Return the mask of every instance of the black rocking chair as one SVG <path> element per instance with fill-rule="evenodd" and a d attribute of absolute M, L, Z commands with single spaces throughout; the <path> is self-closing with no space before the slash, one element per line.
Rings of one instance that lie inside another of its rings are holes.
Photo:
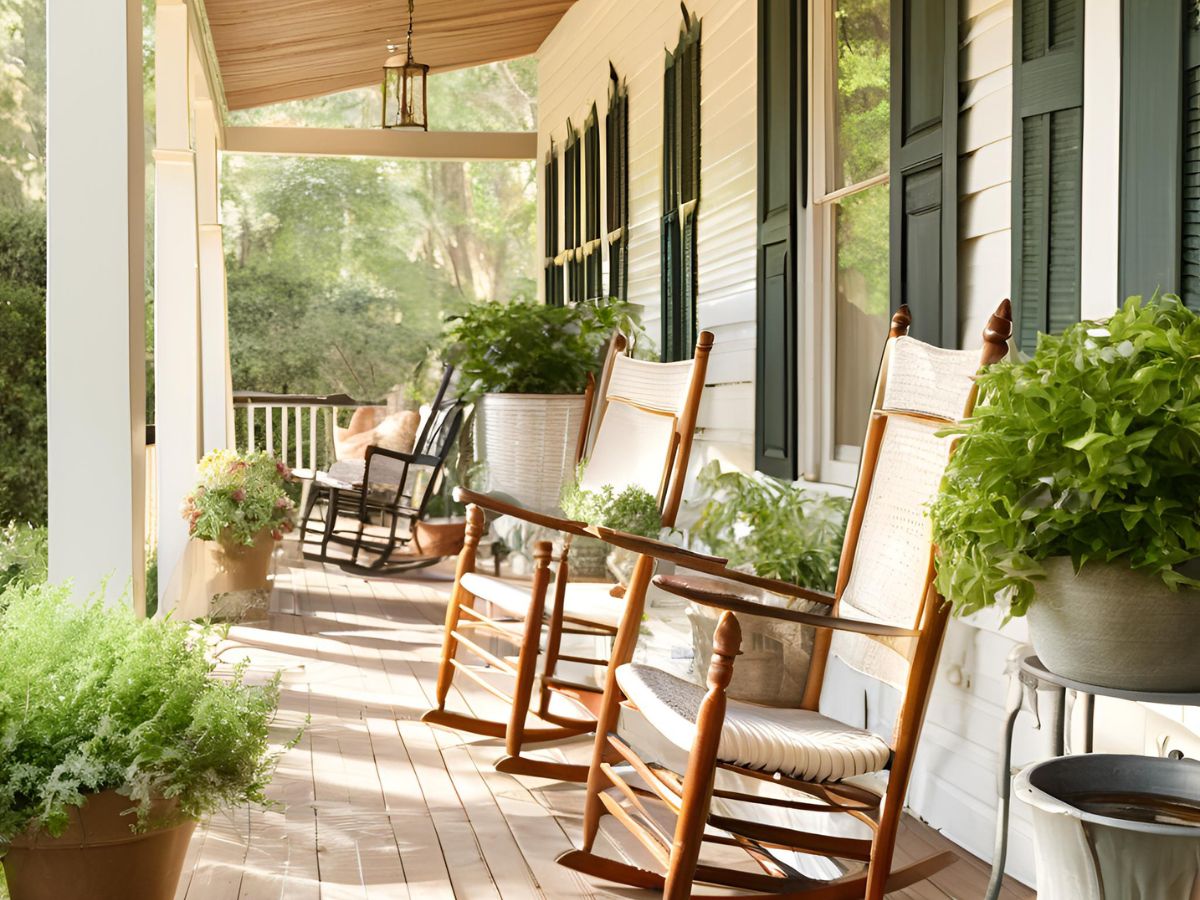
<path fill-rule="evenodd" d="M 336 462 L 327 473 L 317 473 L 304 515 L 303 543 L 311 514 L 318 500 L 326 500 L 325 522 L 319 552 L 308 557 L 338 563 L 343 569 L 365 573 L 390 573 L 430 566 L 457 552 L 456 547 L 445 550 L 431 529 L 421 527 L 430 501 L 439 492 L 444 466 L 462 425 L 464 409 L 461 400 L 448 397 L 453 373 L 452 367 L 446 366 L 435 398 L 410 453 L 373 445 L 366 448 L 364 460 Z M 351 548 L 349 558 L 329 556 L 331 543 Z M 339 527 L 339 517 L 351 519 L 350 527 Z"/>

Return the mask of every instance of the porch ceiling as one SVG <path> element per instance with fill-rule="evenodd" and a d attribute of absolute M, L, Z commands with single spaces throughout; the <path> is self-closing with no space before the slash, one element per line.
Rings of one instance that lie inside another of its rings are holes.
<path fill-rule="evenodd" d="M 407 4 L 400 0 L 204 0 L 203 6 L 228 109 L 241 109 L 287 100 L 306 98 L 378 83 L 388 41 L 402 41 L 407 27 Z M 574 0 L 417 0 L 414 19 L 414 56 L 437 73 L 533 54 Z"/>

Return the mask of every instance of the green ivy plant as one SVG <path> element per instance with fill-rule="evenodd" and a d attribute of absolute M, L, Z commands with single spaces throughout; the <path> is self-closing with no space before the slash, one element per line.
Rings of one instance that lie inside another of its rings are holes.
<path fill-rule="evenodd" d="M 564 514 L 571 519 L 593 525 L 642 536 L 656 538 L 661 534 L 663 526 L 657 498 L 640 486 L 630 485 L 618 491 L 609 483 L 596 490 L 580 488 L 578 478 L 564 488 L 560 502 Z"/>
<path fill-rule="evenodd" d="M 582 394 L 588 374 L 595 371 L 601 351 L 616 329 L 628 334 L 638 334 L 637 308 L 628 302 L 612 299 L 591 301 L 560 307 L 520 302 L 483 302 L 471 305 L 464 314 L 447 319 L 443 339 L 443 358 L 460 372 L 460 395 L 472 402 L 487 393 Z"/>
<path fill-rule="evenodd" d="M 268 730 L 277 706 L 279 676 L 259 687 L 245 683 L 242 669 L 217 679 L 209 652 L 213 633 L 166 620 L 138 619 L 126 605 L 106 606 L 100 596 L 78 604 L 69 586 L 13 584 L 4 592 L 5 610 L 0 615 L 0 833 L 0 845 L 31 827 L 59 836 L 68 823 L 70 807 L 82 804 L 87 794 L 112 789 L 131 799 L 130 827 L 139 831 L 169 823 L 150 820 L 149 801 L 159 798 L 175 799 L 179 817 L 194 819 L 228 806 L 266 802 L 265 792 L 279 752 L 270 747 Z"/>
<path fill-rule="evenodd" d="M 1200 555 L 1200 319 L 1170 295 L 1147 300 L 1134 296 L 1108 321 L 1075 324 L 1059 336 L 1040 335 L 1033 358 L 994 364 L 979 376 L 980 401 L 972 417 L 950 432 L 963 435 L 931 512 L 938 553 L 936 585 L 962 615 L 999 603 L 1009 617 L 1023 615 L 1034 597 L 1042 559 L 1070 556 L 1077 570 L 1090 562 L 1122 561 L 1172 587 L 1200 585 L 1175 568 Z"/>
<path fill-rule="evenodd" d="M 848 498 L 807 490 L 791 483 L 759 475 L 748 475 L 739 471 L 722 472 L 718 461 L 714 460 L 703 467 L 696 477 L 700 492 L 698 500 L 704 504 L 690 534 L 714 554 L 728 559 L 731 567 L 750 566 L 755 574 L 821 590 L 833 591 L 849 510 Z"/>
<path fill-rule="evenodd" d="M 0 590 L 11 582 L 18 581 L 28 584 L 36 584 L 46 580 L 48 571 L 48 532 L 46 526 L 35 526 L 17 522 L 11 522 L 0 529 Z"/>
<path fill-rule="evenodd" d="M 199 481 L 194 491 L 185 498 L 181 514 L 189 523 L 189 535 L 201 540 L 230 540 L 250 547 L 262 531 L 269 530 L 277 541 L 293 527 L 294 505 L 285 488 L 292 476 L 287 467 L 266 452 L 243 454 L 233 450 L 213 450 L 202 459 L 198 467 Z"/>

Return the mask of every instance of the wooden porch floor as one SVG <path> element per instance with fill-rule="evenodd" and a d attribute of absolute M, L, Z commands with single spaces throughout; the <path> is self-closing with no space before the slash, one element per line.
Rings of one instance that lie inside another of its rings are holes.
<path fill-rule="evenodd" d="M 302 740 L 283 757 L 270 792 L 278 807 L 216 815 L 196 829 L 176 900 L 305 900 L 309 898 L 568 898 L 652 896 L 587 879 L 555 864 L 555 857 L 578 841 L 583 794 L 582 787 L 495 773 L 491 763 L 503 753 L 500 742 L 429 727 L 418 720 L 432 698 L 449 577 L 437 568 L 421 578 L 364 580 L 333 567 L 302 561 L 289 541 L 290 557 L 279 561 L 269 622 L 231 629 L 223 660 L 249 659 L 252 673 L 284 671 L 279 721 L 280 741 L 311 718 Z M 962 853 L 963 859 L 930 882 L 890 896 L 912 900 L 974 899 L 983 896 L 988 873 L 981 861 Z M 954 845 L 912 818 L 902 832 L 898 856 L 919 857 Z M 486 714 L 496 701 L 479 689 L 456 699 Z M 578 742 L 558 752 L 585 761 L 591 742 Z M 1006 900 L 1035 896 L 1015 883 L 1004 890 Z"/>

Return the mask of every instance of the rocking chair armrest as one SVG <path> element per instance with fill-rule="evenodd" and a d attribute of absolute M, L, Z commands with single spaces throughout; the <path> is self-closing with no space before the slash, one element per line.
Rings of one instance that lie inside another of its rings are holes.
<path fill-rule="evenodd" d="M 491 512 L 514 517 L 530 523 L 575 536 L 588 537 L 594 536 L 587 529 L 586 523 L 528 510 L 518 505 L 488 494 L 474 491 L 460 486 L 455 488 L 454 497 L 458 502 L 475 505 Z"/>
<path fill-rule="evenodd" d="M 794 622 L 822 628 L 886 637 L 915 637 L 921 633 L 917 630 L 868 621 L 808 613 L 781 607 L 768 606 L 737 593 L 717 579 L 688 576 L 673 576 L 659 575 L 654 578 L 654 584 L 668 592 L 703 605 L 745 614 Z"/>
<path fill-rule="evenodd" d="M 381 456 L 414 465 L 433 467 L 437 466 L 439 462 L 436 456 L 399 451 L 383 447 L 379 445 L 370 445 L 365 452 L 365 458 L 368 464 L 372 456 Z"/>
<path fill-rule="evenodd" d="M 678 566 L 783 595 L 810 600 L 832 606 L 834 599 L 831 595 L 785 581 L 765 577 L 730 569 L 726 558 L 707 555 L 684 549 L 665 542 L 598 527 L 590 530 L 600 539 L 619 547 L 674 563 Z"/>

